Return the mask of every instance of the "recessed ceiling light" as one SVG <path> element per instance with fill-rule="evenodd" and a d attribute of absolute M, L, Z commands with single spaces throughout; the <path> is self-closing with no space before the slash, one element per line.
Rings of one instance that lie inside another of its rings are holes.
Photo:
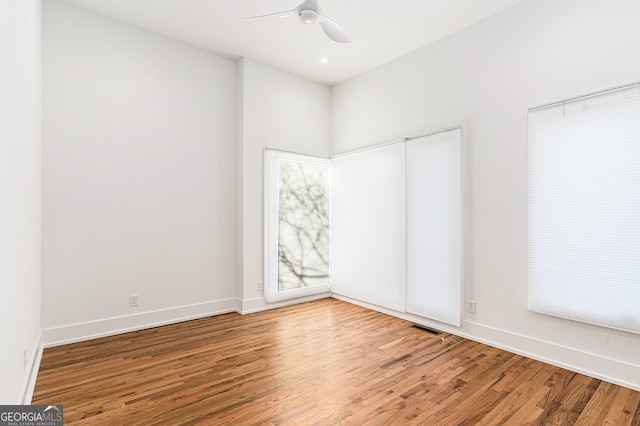
<path fill-rule="evenodd" d="M 329 62 L 328 58 L 324 57 L 322 58 L 321 58 L 320 62 L 323 64 L 327 64 Z"/>

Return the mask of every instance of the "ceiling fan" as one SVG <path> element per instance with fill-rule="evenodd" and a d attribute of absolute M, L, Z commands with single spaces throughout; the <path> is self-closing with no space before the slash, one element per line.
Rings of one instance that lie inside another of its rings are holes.
<path fill-rule="evenodd" d="M 298 17 L 303 24 L 311 24 L 318 23 L 324 32 L 331 40 L 342 43 L 350 43 L 354 40 L 351 34 L 344 28 L 324 15 L 319 5 L 319 0 L 306 0 L 295 8 L 287 11 L 279 12 L 263 15 L 243 18 L 247 20 L 258 20 L 274 18 L 279 18 Z"/>

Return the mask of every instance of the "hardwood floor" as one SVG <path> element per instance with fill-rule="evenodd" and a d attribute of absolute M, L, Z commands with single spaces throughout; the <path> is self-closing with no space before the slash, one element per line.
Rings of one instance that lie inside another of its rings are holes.
<path fill-rule="evenodd" d="M 640 393 L 448 334 L 433 335 L 416 328 L 408 322 L 333 299 L 324 300 L 243 316 L 233 313 L 52 348 L 45 349 L 32 404 L 63 404 L 66 424 L 89 425 L 222 425 L 284 425 L 456 425 L 467 424 L 506 425 L 640 425 Z"/>

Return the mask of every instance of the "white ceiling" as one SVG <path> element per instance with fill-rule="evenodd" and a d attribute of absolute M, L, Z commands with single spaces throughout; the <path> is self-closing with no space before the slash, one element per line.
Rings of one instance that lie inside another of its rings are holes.
<path fill-rule="evenodd" d="M 295 18 L 254 21 L 246 21 L 241 18 L 293 9 L 303 0 L 64 0 L 70 3 L 234 59 L 246 57 L 328 85 L 332 85 L 349 79 L 446 36 L 524 0 L 321 0 L 320 5 L 326 15 L 348 29 L 356 39 L 352 44 L 335 43 L 326 37 L 318 25 L 305 25 Z M 319 63 L 322 56 L 330 61 L 326 64 Z"/>

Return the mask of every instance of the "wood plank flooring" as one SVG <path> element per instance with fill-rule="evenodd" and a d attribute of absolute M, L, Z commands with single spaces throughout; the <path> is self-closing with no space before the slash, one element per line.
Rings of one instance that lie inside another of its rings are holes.
<path fill-rule="evenodd" d="M 408 322 L 333 299 L 324 300 L 243 316 L 233 313 L 52 348 L 45 349 L 32 404 L 64 404 L 65 424 L 86 425 L 444 425 L 640 425 L 640 393 L 445 333 L 437 336 L 412 327 Z"/>

